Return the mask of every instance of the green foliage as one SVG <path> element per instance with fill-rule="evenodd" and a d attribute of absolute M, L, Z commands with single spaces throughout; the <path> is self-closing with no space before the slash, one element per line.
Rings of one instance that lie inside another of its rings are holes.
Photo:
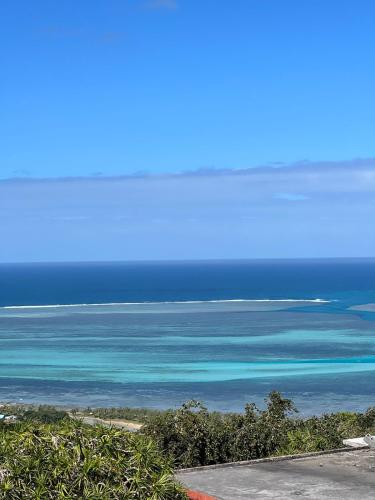
<path fill-rule="evenodd" d="M 57 409 L 52 406 L 42 405 L 37 408 L 33 407 L 26 409 L 21 415 L 21 419 L 25 421 L 37 422 L 44 423 L 55 423 L 70 417 L 66 411 Z"/>
<path fill-rule="evenodd" d="M 186 403 L 177 411 L 168 411 L 155 416 L 143 427 L 142 432 L 154 439 L 162 450 L 173 458 L 178 467 L 188 467 L 254 459 L 278 455 L 328 450 L 341 447 L 343 439 L 375 432 L 375 409 L 369 409 L 365 414 L 344 412 L 303 419 L 290 416 L 296 411 L 293 402 L 272 391 L 266 401 L 266 408 L 261 411 L 253 404 L 246 405 L 244 414 L 235 414 L 209 413 L 201 403 L 194 401 Z"/>
<path fill-rule="evenodd" d="M 206 408 L 198 402 L 194 401 L 189 401 L 176 411 L 168 411 L 163 414 L 155 416 L 146 426 L 144 432 L 154 438 L 159 444 L 162 449 L 168 452 L 174 459 L 177 464 L 193 466 L 205 463 L 209 463 L 209 452 L 210 436 L 208 426 L 210 418 Z"/>
<path fill-rule="evenodd" d="M 78 415 L 81 414 L 87 416 L 91 416 L 107 420 L 119 419 L 138 422 L 144 423 L 148 421 L 149 419 L 163 414 L 164 412 L 162 411 L 144 408 L 135 408 L 123 407 L 121 408 L 88 408 L 84 410 L 72 412 Z"/>
<path fill-rule="evenodd" d="M 363 414 L 359 414 L 358 417 L 359 421 L 359 425 L 363 428 L 367 429 L 368 433 L 373 434 L 375 433 L 375 407 L 371 408 L 370 408 Z"/>
<path fill-rule="evenodd" d="M 286 453 L 320 451 L 342 447 L 342 441 L 343 439 L 356 437 L 375 432 L 375 409 L 370 409 L 363 414 L 359 413 L 341 412 L 330 414 L 325 414 L 319 417 L 313 417 L 302 420 L 298 420 L 294 422 L 293 430 L 289 433 L 289 437 L 287 445 L 282 451 Z"/>
<path fill-rule="evenodd" d="M 160 500 L 171 500 L 186 499 L 185 493 L 173 480 L 171 463 L 162 456 L 150 439 L 144 436 L 127 433 L 123 431 L 101 427 L 89 427 L 70 420 L 63 420 L 58 423 L 49 424 L 24 422 L 13 425 L 1 425 L 0 430 L 0 497 L 8 500 L 47 499 L 125 500 L 129 499 Z"/>
<path fill-rule="evenodd" d="M 287 443 L 288 437 L 288 433 L 292 426 L 292 420 L 287 416 L 296 410 L 291 400 L 282 398 L 280 394 L 276 392 L 271 392 L 268 398 L 266 409 L 261 411 L 254 405 L 246 405 L 245 410 L 245 414 L 240 416 L 237 420 L 236 432 L 234 434 L 234 441 L 231 447 L 231 454 L 236 462 L 237 461 L 259 458 L 276 454 Z"/>
<path fill-rule="evenodd" d="M 0 499 L 77 499 L 98 500 L 121 499 L 174 500 L 186 498 L 184 492 L 173 480 L 172 467 L 188 467 L 246 460 L 279 455 L 327 450 L 342 447 L 342 439 L 375 433 L 375 408 L 371 408 L 364 413 L 343 412 L 306 418 L 296 418 L 293 402 L 272 391 L 267 398 L 265 408 L 261 410 L 253 404 L 246 405 L 243 413 L 229 413 L 209 412 L 203 404 L 197 401 L 186 402 L 177 410 L 162 411 L 122 408 L 87 410 L 83 413 L 109 420 L 116 419 L 135 420 L 144 422 L 141 432 L 134 434 L 112 428 L 85 425 L 69 418 L 67 412 L 46 406 L 34 407 L 10 406 L 5 413 L 18 415 L 19 423 L 0 423 Z"/>
<path fill-rule="evenodd" d="M 58 422 L 64 419 L 68 419 L 69 415 L 66 411 L 49 405 L 41 405 L 37 406 L 33 405 L 5 404 L 0 407 L 0 413 L 7 415 L 15 415 L 19 420 L 24 421 L 46 423 L 51 423 Z"/>
<path fill-rule="evenodd" d="M 290 400 L 282 398 L 279 393 L 274 392 L 269 395 L 266 410 L 262 411 L 258 410 L 255 405 L 247 405 L 244 414 L 231 414 L 209 413 L 201 403 L 194 401 L 187 402 L 178 410 L 174 412 L 170 411 L 153 419 L 143 428 L 143 432 L 153 438 L 163 450 L 173 457 L 178 467 L 189 467 L 264 457 L 277 452 L 287 441 L 292 422 L 287 415 L 295 408 Z"/>

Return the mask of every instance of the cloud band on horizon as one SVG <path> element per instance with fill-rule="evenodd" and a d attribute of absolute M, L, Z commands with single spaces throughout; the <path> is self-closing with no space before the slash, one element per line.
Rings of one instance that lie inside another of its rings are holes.
<path fill-rule="evenodd" d="M 306 162 L 278 167 L 269 166 L 243 170 L 204 170 L 178 174 L 46 179 L 19 178 L 0 181 L 0 218 L 3 240 L 0 250 L 0 261 L 99 260 L 282 257 L 373 256 L 375 246 L 375 159 L 360 159 L 343 162 Z"/>

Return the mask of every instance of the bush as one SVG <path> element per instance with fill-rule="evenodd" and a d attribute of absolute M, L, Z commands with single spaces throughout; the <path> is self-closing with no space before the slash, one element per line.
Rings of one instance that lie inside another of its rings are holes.
<path fill-rule="evenodd" d="M 266 408 L 261 411 L 253 404 L 246 405 L 244 413 L 238 414 L 209 413 L 202 403 L 194 401 L 186 402 L 178 411 L 169 411 L 150 418 L 149 422 L 142 428 L 142 432 L 155 440 L 162 451 L 167 454 L 174 460 L 177 467 L 188 467 L 254 459 L 279 455 L 328 450 L 341 447 L 343 439 L 375 432 L 375 409 L 369 409 L 365 414 L 343 412 L 304 419 L 292 417 L 293 413 L 297 411 L 291 400 L 283 398 L 278 392 L 271 392 L 266 401 Z"/>
<path fill-rule="evenodd" d="M 7 404 L 1 405 L 0 413 L 7 415 L 12 415 L 16 416 L 18 420 L 22 421 L 46 423 L 54 423 L 69 418 L 69 414 L 65 410 L 59 409 L 49 405 L 41 405 L 37 406 L 33 405 Z"/>
<path fill-rule="evenodd" d="M 157 500 L 171 500 L 186 499 L 185 493 L 173 480 L 171 463 L 163 457 L 149 438 L 103 427 L 89 427 L 73 421 L 63 421 L 57 424 L 38 424 L 22 423 L 9 426 L 4 425 L 0 427 L 0 496 L 9 500 L 50 499 L 124 500 L 128 499 Z"/>
<path fill-rule="evenodd" d="M 155 409 L 137 408 L 122 407 L 118 408 L 87 408 L 84 410 L 76 410 L 71 413 L 80 414 L 92 416 L 106 420 L 120 419 L 139 422 L 145 423 L 149 419 L 160 415 L 164 413 L 164 411 L 156 410 Z"/>
<path fill-rule="evenodd" d="M 33 422 L 46 423 L 54 423 L 59 422 L 70 417 L 66 411 L 57 409 L 51 406 L 42 405 L 37 408 L 32 407 L 25 410 L 21 415 L 21 420 Z"/>
<path fill-rule="evenodd" d="M 267 408 L 263 411 L 258 410 L 255 405 L 247 405 L 244 414 L 231 414 L 209 413 L 203 405 L 196 401 L 187 402 L 176 412 L 169 411 L 150 420 L 148 424 L 143 427 L 142 432 L 152 437 L 158 444 L 161 449 L 173 458 L 178 467 L 190 467 L 258 458 L 275 453 L 288 442 L 288 432 L 292 427 L 292 422 L 287 415 L 294 410 L 293 404 L 290 400 L 282 398 L 279 393 L 272 392 L 267 401 Z"/>
<path fill-rule="evenodd" d="M 98 409 L 102 417 L 121 418 L 135 414 L 145 422 L 140 433 L 132 434 L 111 428 L 89 427 L 70 419 L 65 412 L 49 407 L 19 408 L 18 414 L 22 422 L 17 424 L 0 423 L 0 497 L 11 500 L 36 498 L 45 499 L 132 499 L 165 500 L 185 498 L 184 493 L 172 480 L 172 466 L 187 467 L 246 460 L 278 455 L 327 450 L 342 447 L 342 439 L 375 433 L 375 408 L 371 408 L 364 413 L 343 412 L 307 418 L 296 418 L 294 404 L 277 392 L 271 392 L 267 398 L 265 409 L 260 410 L 253 404 L 246 405 L 244 413 L 229 413 L 209 412 L 201 402 L 189 401 L 176 410 L 158 411 L 123 408 L 117 409 Z"/>

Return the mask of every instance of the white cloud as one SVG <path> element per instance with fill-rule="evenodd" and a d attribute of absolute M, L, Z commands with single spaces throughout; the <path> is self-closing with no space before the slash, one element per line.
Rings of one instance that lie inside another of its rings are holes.
<path fill-rule="evenodd" d="M 2 241 L 0 248 L 0 260 L 32 260 L 33 255 L 39 260 L 81 260 L 87 258 L 99 260 L 124 259 L 287 257 L 330 256 L 374 256 L 375 241 L 375 159 L 330 163 L 305 163 L 278 168 L 268 167 L 244 170 L 210 171 L 185 174 L 114 177 L 99 177 L 55 179 L 17 179 L 0 181 L 0 205 Z M 58 224 L 56 217 L 64 221 Z"/>

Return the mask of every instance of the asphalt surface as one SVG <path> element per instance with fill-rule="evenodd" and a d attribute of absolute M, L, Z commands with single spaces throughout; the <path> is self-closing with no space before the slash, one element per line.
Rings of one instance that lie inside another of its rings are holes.
<path fill-rule="evenodd" d="M 294 498 L 349 500 L 375 500 L 375 450 L 363 449 L 352 450 L 348 451 L 305 458 L 291 459 L 280 461 L 256 463 L 249 465 L 235 465 L 223 468 L 204 468 L 177 473 L 177 477 L 186 487 L 206 493 L 222 500 L 267 499 L 290 500 Z"/>

